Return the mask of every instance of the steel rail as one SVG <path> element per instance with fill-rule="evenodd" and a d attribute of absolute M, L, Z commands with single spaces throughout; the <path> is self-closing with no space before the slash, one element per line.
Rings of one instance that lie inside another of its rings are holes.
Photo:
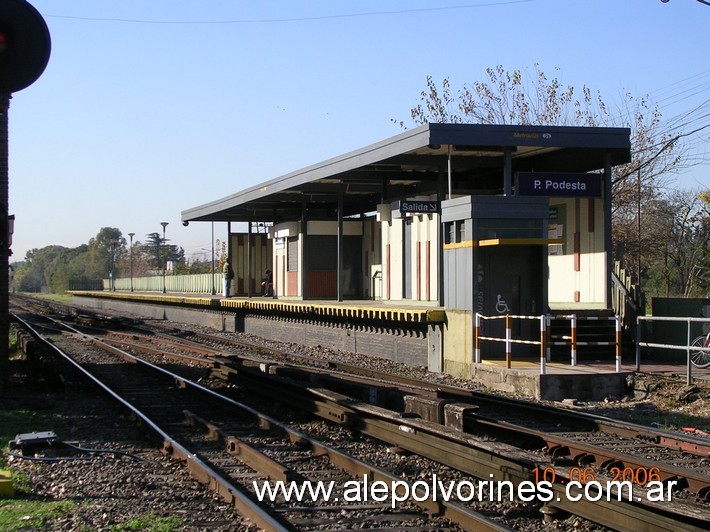
<path fill-rule="evenodd" d="M 468 414 L 468 417 L 479 423 L 497 430 L 505 429 L 508 433 L 533 437 L 546 445 L 553 459 L 571 455 L 576 462 L 594 463 L 603 468 L 613 464 L 621 464 L 625 467 L 642 468 L 648 470 L 653 467 L 658 468 L 662 481 L 674 480 L 680 489 L 688 489 L 703 499 L 710 497 L 710 479 L 705 475 L 667 464 L 637 457 L 631 454 L 612 451 L 567 437 L 562 437 L 476 414 Z M 593 424 L 595 429 L 627 438 L 644 437 L 661 441 L 661 437 L 653 431 L 643 430 L 636 426 L 566 411 L 562 411 L 568 418 Z M 691 450 L 698 452 L 701 444 L 682 441 L 676 437 L 662 436 L 665 446 L 679 448 L 684 451 Z M 560 409 L 534 404 L 514 401 L 515 407 L 546 413 L 554 412 L 558 417 Z M 705 452 L 710 452 L 710 444 L 706 444 Z M 453 391 L 460 392 L 457 388 L 449 388 L 449 392 Z M 297 371 L 312 371 L 299 367 Z M 494 396 L 495 403 L 501 402 Z M 485 398 L 491 399 L 486 393 Z M 465 396 L 471 395 L 465 392 Z M 327 376 L 332 379 L 332 375 Z"/>
<path fill-rule="evenodd" d="M 513 459 L 502 456 L 503 446 L 491 445 L 487 448 L 463 433 L 427 421 L 403 417 L 397 413 L 359 402 L 331 391 L 297 386 L 250 368 L 242 368 L 237 372 L 229 374 L 231 380 L 267 396 L 277 395 L 292 404 L 297 404 L 310 412 L 396 446 L 483 479 L 509 480 L 515 483 L 532 480 L 534 469 L 543 465 L 532 460 Z M 572 489 L 580 498 L 576 501 L 566 500 L 565 484 L 571 480 L 560 473 L 557 478 L 562 482 L 552 485 L 555 494 L 552 506 L 586 518 L 599 524 L 619 529 L 639 531 L 656 530 L 677 531 L 680 517 L 688 521 L 683 525 L 685 530 L 704 530 L 697 517 L 675 514 L 659 508 L 643 506 L 639 503 L 624 501 L 592 501 L 585 499 L 582 492 Z"/>
<path fill-rule="evenodd" d="M 328 377 L 333 377 L 337 372 L 359 376 L 364 379 L 372 379 L 369 384 L 374 385 L 386 383 L 389 388 L 396 384 L 404 392 L 460 401 L 468 401 L 473 400 L 504 407 L 522 409 L 548 416 L 563 417 L 569 420 L 593 424 L 599 431 L 628 438 L 637 437 L 644 438 L 658 445 L 679 450 L 710 458 L 710 441 L 690 435 L 682 435 L 660 429 L 653 429 L 588 413 L 574 412 L 570 410 L 517 399 L 513 399 L 473 390 L 443 384 L 431 383 L 410 377 L 396 375 L 337 361 L 326 361 L 304 355 L 293 354 L 245 342 L 192 331 L 192 336 L 208 341 L 245 348 L 257 349 L 264 354 L 272 353 L 282 356 L 286 354 L 291 358 L 308 362 L 321 366 Z M 253 360 L 257 364 L 260 360 L 236 354 L 229 354 L 219 350 L 215 350 L 229 360 Z M 187 344 L 199 344 L 186 339 L 180 338 Z M 292 366 L 297 370 L 307 370 L 302 366 Z M 279 362 L 286 367 L 290 365 Z M 138 330 L 146 330 L 138 326 Z M 232 362 L 224 362 L 227 366 Z"/>
<path fill-rule="evenodd" d="M 176 353 L 172 353 L 160 347 L 152 347 L 132 341 L 110 337 L 101 341 L 107 344 L 120 349 L 121 348 L 137 351 L 142 353 L 160 356 L 183 362 L 187 362 L 208 367 L 213 364 L 208 358 Z M 182 349 L 186 348 L 183 344 Z"/>
<path fill-rule="evenodd" d="M 572 437 L 557 436 L 540 430 L 532 429 L 477 413 L 465 413 L 465 419 L 498 431 L 504 430 L 519 439 L 521 436 L 535 439 L 549 448 L 552 458 L 569 455 L 573 456 L 575 461 L 584 460 L 595 463 L 602 467 L 612 463 L 619 463 L 636 468 L 645 468 L 658 467 L 662 480 L 675 480 L 679 488 L 686 488 L 706 500 L 710 495 L 710 479 L 707 475 L 661 462 L 641 458 L 631 454 L 608 450 L 603 447 L 584 443 Z M 635 425 L 612 421 L 604 418 L 590 417 L 562 410 L 572 421 L 581 422 L 590 427 L 589 431 L 596 431 L 631 439 L 641 437 L 656 445 L 662 436 L 666 441 L 664 447 L 674 447 L 684 451 L 691 449 L 698 450 L 700 444 L 685 442 L 679 443 L 679 438 L 658 435 L 655 431 L 649 431 Z M 545 406 L 515 401 L 512 406 L 545 415 L 554 414 L 556 419 L 560 417 L 560 410 Z M 310 369 L 301 368 L 297 371 L 310 372 Z M 500 408 L 499 401 L 493 400 L 494 404 Z M 371 381 L 368 385 L 383 385 Z M 709 449 L 706 442 L 701 450 Z M 506 405 L 510 405 L 510 401 L 500 401 Z M 282 373 L 272 368 L 272 373 Z M 327 375 L 326 380 L 334 378 Z"/>
<path fill-rule="evenodd" d="M 154 335 L 150 336 L 144 335 L 138 339 L 135 334 L 127 333 L 122 333 L 114 331 L 107 331 L 107 337 L 116 342 L 124 341 L 129 343 L 133 341 L 140 340 L 156 345 L 166 345 L 178 349 L 188 349 L 201 355 L 214 356 L 221 354 L 220 350 L 202 345 L 191 341 L 187 342 L 180 338 L 168 337 Z"/>
<path fill-rule="evenodd" d="M 192 474 L 199 480 L 233 503 L 237 511 L 253 520 L 265 530 L 288 530 L 267 513 L 193 454 L 169 436 L 156 424 L 92 375 L 57 347 L 43 339 L 28 323 L 14 316 L 38 340 L 51 347 L 53 351 L 64 359 L 126 408 L 162 439 L 164 452 L 188 463 Z M 232 399 L 132 355 L 57 320 L 51 320 L 90 340 L 96 345 L 128 361 L 142 365 L 176 380 L 182 387 L 189 386 L 249 413 L 261 420 L 263 426 L 274 427 L 287 433 L 291 442 L 299 442 L 308 446 L 318 454 L 326 455 L 333 464 L 353 474 L 361 475 L 368 474 L 370 478 L 383 481 L 394 486 L 400 486 L 402 479 L 346 454 L 312 438 L 245 404 Z M 511 528 L 491 520 L 482 514 L 453 501 L 433 500 L 421 500 L 421 496 L 415 497 L 418 493 L 414 489 L 407 501 L 436 515 L 442 515 L 468 529 L 496 532 L 511 532 Z M 235 439 L 230 439 L 230 445 L 240 445 Z M 188 418 L 196 418 L 187 413 Z"/>
<path fill-rule="evenodd" d="M 646 471 L 657 468 L 662 482 L 675 481 L 678 488 L 687 489 L 706 500 L 710 494 L 710 477 L 704 474 L 665 463 L 647 459 L 619 451 L 606 449 L 597 445 L 589 444 L 570 437 L 559 436 L 486 417 L 475 413 L 466 415 L 475 423 L 489 427 L 495 430 L 508 432 L 515 437 L 525 436 L 535 438 L 546 445 L 549 454 L 553 460 L 563 457 L 570 457 L 576 464 L 583 465 L 594 463 L 603 469 L 608 469 L 613 466 L 623 469 L 627 467 L 644 469 Z"/>
<path fill-rule="evenodd" d="M 423 381 L 407 377 L 393 375 L 375 370 L 334 362 L 333 367 L 326 370 L 316 369 L 277 363 L 295 372 L 315 372 L 323 374 L 325 379 L 333 380 L 346 378 L 364 385 L 385 387 L 390 391 L 395 387 L 404 393 L 453 400 L 461 402 L 472 402 L 477 405 L 487 404 L 499 408 L 524 410 L 531 413 L 548 417 L 563 418 L 575 423 L 583 423 L 598 431 L 626 438 L 641 438 L 661 446 L 696 454 L 702 457 L 710 457 L 710 441 L 690 435 L 681 435 L 661 429 L 653 429 L 588 413 L 576 412 L 570 410 L 523 400 L 504 397 L 477 391 Z M 216 364 L 222 364 L 226 367 L 242 360 L 251 360 L 240 355 L 230 355 L 216 360 Z M 345 376 L 349 374 L 359 375 L 357 379 Z"/>
<path fill-rule="evenodd" d="M 154 435 L 161 441 L 165 452 L 176 459 L 184 461 L 188 469 L 194 477 L 217 493 L 234 506 L 235 510 L 253 520 L 257 525 L 265 530 L 277 532 L 286 532 L 288 529 L 257 505 L 245 494 L 235 486 L 227 481 L 207 464 L 167 434 L 154 422 L 96 377 L 89 372 L 58 347 L 48 341 L 27 322 L 13 313 L 12 318 L 17 321 L 38 341 L 51 350 L 58 356 L 124 408 Z M 79 331 L 75 330 L 78 334 L 84 334 Z"/>
<path fill-rule="evenodd" d="M 555 491 L 558 501 L 549 505 L 555 507 L 563 508 L 574 514 L 586 517 L 596 522 L 617 528 L 633 530 L 676 530 L 679 524 L 672 515 L 667 517 L 660 513 L 639 508 L 634 505 L 606 503 L 602 501 L 592 503 L 583 499 L 572 504 L 562 494 L 562 487 L 555 485 Z M 351 412 L 353 404 L 352 400 L 348 400 L 348 408 L 330 406 L 321 401 L 316 409 L 320 415 L 324 415 L 330 419 L 334 417 L 340 418 L 342 422 L 352 424 L 355 418 Z M 400 420 L 404 427 L 415 420 Z M 402 432 L 417 433 L 416 429 L 412 430 L 400 430 Z M 283 395 L 283 387 L 279 386 L 277 391 Z M 600 508 L 604 510 L 600 519 Z M 258 391 L 263 392 L 263 387 L 259 387 Z M 421 430 L 416 436 L 421 437 Z"/>
<path fill-rule="evenodd" d="M 485 417 L 478 414 L 469 414 L 475 421 L 497 430 L 505 430 L 509 433 L 533 437 L 545 443 L 553 459 L 571 455 L 576 462 L 594 463 L 603 468 L 611 464 L 621 464 L 625 467 L 644 468 L 648 470 L 653 467 L 657 467 L 663 481 L 674 480 L 679 488 L 686 488 L 706 500 L 710 495 L 710 479 L 705 475 L 670 465 L 636 457 L 627 453 L 610 451 L 601 447 L 587 444 L 571 438 L 557 436 L 511 423 Z M 618 422 L 614 423 L 599 419 L 564 411 L 568 418 L 589 422 L 593 422 L 597 430 L 618 435 L 626 438 L 652 435 L 658 442 L 660 438 L 650 431 L 642 431 L 636 426 L 624 425 Z M 687 451 L 690 446 L 694 450 L 698 450 L 699 444 L 686 442 L 679 443 L 679 439 L 664 436 L 665 446 L 675 446 Z M 514 406 L 540 411 L 540 405 L 516 401 Z M 201 353 L 214 355 L 221 354 L 219 350 L 198 346 Z M 543 407 L 543 413 L 549 412 L 550 407 Z M 144 348 L 148 352 L 157 352 L 152 348 Z M 559 416 L 559 409 L 554 409 L 555 414 Z M 189 347 L 189 342 L 182 345 Z M 453 388 L 457 393 L 460 389 Z M 495 398 L 496 403 L 502 402 Z"/>
<path fill-rule="evenodd" d="M 336 370 L 359 375 L 363 378 L 372 378 L 371 385 L 384 384 L 390 386 L 394 384 L 402 386 L 402 391 L 417 394 L 417 388 L 426 390 L 429 396 L 465 402 L 474 401 L 477 405 L 488 404 L 498 407 L 521 409 L 547 416 L 563 417 L 571 421 L 592 424 L 598 431 L 623 437 L 641 437 L 662 446 L 672 448 L 710 458 L 710 441 L 689 435 L 681 435 L 661 429 L 652 429 L 631 423 L 615 420 L 594 414 L 579 412 L 518 399 L 514 399 L 473 390 L 428 382 L 402 376 L 394 376 L 383 372 L 335 362 L 328 373 L 331 378 Z M 303 365 L 296 368 L 305 371 Z"/>

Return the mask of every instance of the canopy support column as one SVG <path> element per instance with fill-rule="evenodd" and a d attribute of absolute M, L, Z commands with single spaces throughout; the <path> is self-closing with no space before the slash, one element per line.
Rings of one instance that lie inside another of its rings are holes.
<path fill-rule="evenodd" d="M 342 272 L 343 272 L 343 206 L 344 202 L 343 197 L 344 195 L 342 189 L 338 194 L 337 218 L 338 222 L 337 237 L 337 263 L 336 270 L 337 298 L 338 302 L 343 301 Z"/>
<path fill-rule="evenodd" d="M 308 233 L 307 204 L 306 200 L 303 200 L 301 210 L 301 227 L 300 231 L 301 235 L 301 269 L 300 273 L 301 279 L 301 299 L 306 299 L 309 293 L 308 272 L 308 254 L 307 249 Z"/>

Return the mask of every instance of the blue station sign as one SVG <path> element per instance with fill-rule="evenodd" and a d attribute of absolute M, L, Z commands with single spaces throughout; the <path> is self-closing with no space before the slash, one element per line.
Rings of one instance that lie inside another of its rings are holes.
<path fill-rule="evenodd" d="M 596 173 L 556 173 L 534 172 L 519 172 L 518 177 L 518 195 L 535 196 L 574 197 L 602 197 L 602 174 Z"/>
<path fill-rule="evenodd" d="M 437 213 L 439 212 L 439 201 L 419 200 L 412 200 L 410 201 L 401 201 L 399 207 L 400 213 L 404 214 L 407 213 L 414 214 Z"/>

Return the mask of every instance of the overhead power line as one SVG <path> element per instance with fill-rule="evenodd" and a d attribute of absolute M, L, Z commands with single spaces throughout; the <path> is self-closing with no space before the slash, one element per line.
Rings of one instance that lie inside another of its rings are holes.
<path fill-rule="evenodd" d="M 146 24 L 155 24 L 178 25 L 182 24 L 197 25 L 203 24 L 210 25 L 217 25 L 222 24 L 227 25 L 265 23 L 284 23 L 325 20 L 363 17 L 397 15 L 415 13 L 469 9 L 488 7 L 496 7 L 506 5 L 534 2 L 536 0 L 502 0 L 502 1 L 463 5 L 426 8 L 420 8 L 386 11 L 378 11 L 355 13 L 285 18 L 247 19 L 225 20 L 191 20 L 187 21 L 173 20 L 156 20 L 121 18 L 90 17 L 66 15 L 45 15 L 46 17 L 99 22 L 112 22 Z"/>
<path fill-rule="evenodd" d="M 638 171 L 649 165 L 676 142 L 682 138 L 692 135 L 710 127 L 709 123 L 692 131 L 679 134 L 664 143 L 663 146 L 658 149 L 655 154 L 641 162 L 635 167 L 629 170 L 614 180 L 614 183 L 621 181 Z"/>
<path fill-rule="evenodd" d="M 707 6 L 710 6 L 710 1 L 708 0 L 695 0 L 698 2 Z M 668 0 L 661 0 L 662 3 L 667 3 L 670 1 Z"/>

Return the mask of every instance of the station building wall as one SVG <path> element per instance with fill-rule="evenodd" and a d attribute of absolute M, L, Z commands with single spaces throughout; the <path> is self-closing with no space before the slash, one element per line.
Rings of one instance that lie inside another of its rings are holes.
<path fill-rule="evenodd" d="M 277 296 L 316 299 L 320 298 L 329 299 L 337 296 L 337 244 L 338 222 L 330 220 L 310 220 L 304 230 L 302 222 L 288 222 L 276 225 L 270 235 L 273 241 L 274 278 Z M 374 219 L 360 218 L 362 219 L 343 221 L 343 234 L 344 262 L 342 272 L 345 297 L 357 299 L 370 296 L 370 271 L 381 262 L 377 253 L 376 234 L 372 227 Z M 304 293 L 304 275 L 306 279 L 306 289 L 308 293 Z"/>
<path fill-rule="evenodd" d="M 360 264 L 352 269 L 358 277 L 355 283 L 345 280 L 345 285 L 358 286 L 358 293 L 346 292 L 345 298 L 438 303 L 440 286 L 439 253 L 441 238 L 441 218 L 438 213 L 402 214 L 395 203 L 381 206 L 378 215 L 343 221 L 345 246 L 356 245 L 361 248 L 360 255 L 354 254 Z M 575 198 L 550 198 L 549 238 L 563 238 L 565 243 L 548 245 L 548 301 L 551 309 L 578 308 L 603 308 L 606 302 L 607 282 L 604 242 L 605 224 L 603 199 Z M 269 236 L 272 240 L 274 281 L 277 296 L 300 298 L 332 298 L 336 296 L 335 255 L 332 267 L 324 269 L 309 267 L 308 278 L 309 294 L 303 294 L 302 272 L 304 251 L 312 256 L 322 253 L 334 253 L 337 234 L 337 220 L 310 220 L 305 234 L 309 240 L 304 247 L 304 235 L 301 222 L 292 221 L 276 225 Z M 254 268 L 257 277 L 264 271 L 259 265 L 269 263 L 259 255 L 265 247 L 261 243 Z M 351 274 L 350 264 L 343 264 L 344 280 Z M 318 238 L 324 236 L 332 237 L 332 242 Z M 241 287 L 243 280 L 238 278 L 237 286 Z M 360 240 L 347 240 L 356 235 Z M 236 246 L 244 254 L 243 246 Z M 239 255 L 240 264 L 245 260 Z"/>
<path fill-rule="evenodd" d="M 381 223 L 383 268 L 383 299 L 394 301 L 410 300 L 424 302 L 439 302 L 439 268 L 440 216 L 436 214 L 415 214 L 401 215 L 395 207 L 391 207 L 389 219 L 385 216 Z"/>
<path fill-rule="evenodd" d="M 549 278 L 548 302 L 552 309 L 578 306 L 589 309 L 605 307 L 607 288 L 607 255 L 604 248 L 605 218 L 604 213 L 604 203 L 602 199 L 583 198 L 561 199 L 551 198 L 550 203 L 551 212 L 555 218 L 549 221 L 549 238 L 564 238 L 564 244 L 549 246 L 548 254 Z"/>
<path fill-rule="evenodd" d="M 437 303 L 439 296 L 439 265 L 438 250 L 440 239 L 440 216 L 436 214 L 401 215 L 395 206 L 388 206 L 384 216 L 372 216 L 343 221 L 343 233 L 346 258 L 343 265 L 343 285 L 346 298 L 354 298 L 397 301 L 408 300 Z M 324 221 L 310 220 L 305 232 L 305 247 L 302 222 L 287 222 L 275 225 L 270 234 L 273 244 L 273 269 L 277 296 L 301 298 L 331 298 L 336 296 L 336 241 L 338 226 L 337 221 L 330 220 Z M 307 276 L 308 293 L 304 294 L 302 267 L 308 267 Z M 327 261 L 333 262 L 329 267 L 321 267 Z"/>
<path fill-rule="evenodd" d="M 363 222 L 363 238 L 362 242 L 363 248 L 363 285 L 364 289 L 363 293 L 364 299 L 383 300 L 383 276 L 382 243 L 382 234 L 380 226 L 375 217 L 368 217 Z"/>
<path fill-rule="evenodd" d="M 444 344 L 443 349 L 443 372 L 458 378 L 467 379 L 471 378 L 473 362 L 474 342 L 474 329 L 470 311 L 460 310 L 446 310 L 446 323 L 443 327 Z"/>
<path fill-rule="evenodd" d="M 252 277 L 249 281 L 248 257 L 249 259 L 247 243 L 250 235 L 243 233 L 234 233 L 229 235 L 229 255 L 232 259 L 232 264 L 235 274 L 230 295 L 246 295 L 250 284 L 252 294 L 260 293 L 261 289 L 260 283 L 266 269 L 272 269 L 272 245 L 266 234 L 260 233 L 252 233 L 251 238 L 252 245 L 251 254 Z"/>
<path fill-rule="evenodd" d="M 300 224 L 294 221 L 275 225 L 270 235 L 273 241 L 274 283 L 275 294 L 282 297 L 299 296 L 301 284 L 299 276 L 301 251 Z"/>

